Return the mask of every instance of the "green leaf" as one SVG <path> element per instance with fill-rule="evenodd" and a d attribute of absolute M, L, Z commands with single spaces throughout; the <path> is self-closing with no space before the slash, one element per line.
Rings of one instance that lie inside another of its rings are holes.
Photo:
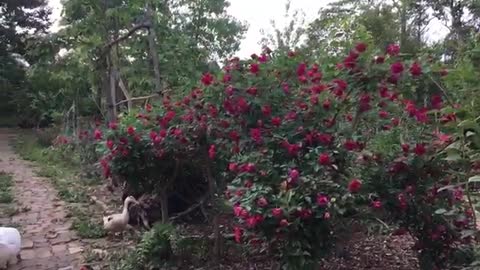
<path fill-rule="evenodd" d="M 447 149 L 447 158 L 446 156 L 445 160 L 450 161 L 457 161 L 462 159 L 461 152 L 461 151 L 457 149 L 451 148 L 452 149 Z"/>
<path fill-rule="evenodd" d="M 437 209 L 435 212 L 435 214 L 441 215 L 446 213 L 448 211 L 446 209 L 440 208 L 442 209 Z"/>

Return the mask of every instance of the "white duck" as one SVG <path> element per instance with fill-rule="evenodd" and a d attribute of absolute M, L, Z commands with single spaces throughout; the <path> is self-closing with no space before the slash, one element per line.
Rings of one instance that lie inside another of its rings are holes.
<path fill-rule="evenodd" d="M 18 230 L 14 228 L 6 227 L 0 227 L 0 269 L 6 269 L 8 265 L 13 265 L 17 264 L 19 258 L 19 254 L 21 249 L 21 236 Z"/>
<path fill-rule="evenodd" d="M 138 203 L 134 197 L 132 196 L 128 196 L 125 200 L 124 202 L 123 209 L 122 213 L 118 214 L 114 214 L 107 216 L 103 216 L 104 229 L 107 231 L 116 233 L 117 232 L 121 232 L 125 230 L 127 228 L 129 220 L 129 214 L 128 207 L 130 203 Z"/>

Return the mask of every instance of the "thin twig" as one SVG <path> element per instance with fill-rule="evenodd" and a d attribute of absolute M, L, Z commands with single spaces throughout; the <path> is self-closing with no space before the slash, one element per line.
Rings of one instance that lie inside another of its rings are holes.
<path fill-rule="evenodd" d="M 205 200 L 209 198 L 210 194 L 211 193 L 206 193 L 199 201 L 199 202 L 193 205 L 184 211 L 179 213 L 176 215 L 170 218 L 170 221 L 173 221 L 182 217 L 190 213 L 196 209 L 204 204 Z"/>
<path fill-rule="evenodd" d="M 438 82 L 434 80 L 434 78 L 430 75 L 429 77 L 434 84 L 440 89 L 445 96 L 450 106 L 454 107 L 454 105 L 447 92 L 446 89 L 441 86 Z"/>
<path fill-rule="evenodd" d="M 153 97 L 160 96 L 157 93 L 155 94 L 149 95 L 147 96 L 135 97 L 128 99 L 120 101 L 114 105 L 118 105 L 117 106 L 127 102 L 133 101 L 140 100 L 148 99 Z"/>

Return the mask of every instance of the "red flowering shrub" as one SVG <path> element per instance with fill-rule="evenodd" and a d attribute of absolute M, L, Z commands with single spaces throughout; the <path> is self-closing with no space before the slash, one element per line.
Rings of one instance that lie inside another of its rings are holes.
<path fill-rule="evenodd" d="M 314 266 L 318 256 L 327 252 L 332 243 L 336 224 L 370 210 L 394 221 L 415 237 L 423 269 L 451 267 L 453 255 L 471 241 L 473 237 L 462 237 L 462 231 L 472 228 L 473 220 L 463 199 L 459 176 L 454 172 L 462 167 L 444 159 L 446 148 L 453 139 L 440 132 L 444 125 L 456 120 L 441 110 L 444 106 L 440 90 L 430 100 L 432 105 L 412 100 L 412 90 L 424 86 L 420 84 L 428 71 L 421 68 L 425 63 L 405 61 L 399 57 L 399 46 L 390 45 L 385 53 L 374 58 L 364 43 L 357 45 L 339 65 L 310 63 L 294 52 L 287 55 L 263 54 L 243 63 L 235 58 L 224 67 L 224 75 L 204 74 L 201 80 L 203 90 L 197 89 L 177 103 L 165 100 L 162 107 L 122 119 L 118 126 L 103 134 L 95 131 L 94 136 L 102 141 L 106 154 L 102 162 L 106 175 L 115 174 L 145 190 L 164 190 L 174 180 L 179 160 L 185 160 L 202 171 L 214 169 L 215 178 L 224 177 L 230 184 L 226 193 L 232 204 L 238 224 L 234 229 L 236 242 L 266 242 L 290 269 L 309 269 Z M 411 72 L 403 72 L 406 66 Z"/>

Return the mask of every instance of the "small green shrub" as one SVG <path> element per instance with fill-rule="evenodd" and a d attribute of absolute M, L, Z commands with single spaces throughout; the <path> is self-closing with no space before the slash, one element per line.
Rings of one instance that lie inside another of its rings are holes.
<path fill-rule="evenodd" d="M 47 128 L 43 129 L 40 129 L 36 130 L 37 141 L 41 146 L 46 147 L 52 146 L 59 133 L 59 132 L 58 128 Z"/>
<path fill-rule="evenodd" d="M 136 247 L 134 251 L 131 252 L 110 269 L 123 270 L 133 270 L 156 269 L 163 267 L 165 267 L 172 255 L 171 237 L 175 234 L 174 227 L 170 224 L 155 224 L 153 228 L 145 233 L 144 234 L 140 242 Z"/>

